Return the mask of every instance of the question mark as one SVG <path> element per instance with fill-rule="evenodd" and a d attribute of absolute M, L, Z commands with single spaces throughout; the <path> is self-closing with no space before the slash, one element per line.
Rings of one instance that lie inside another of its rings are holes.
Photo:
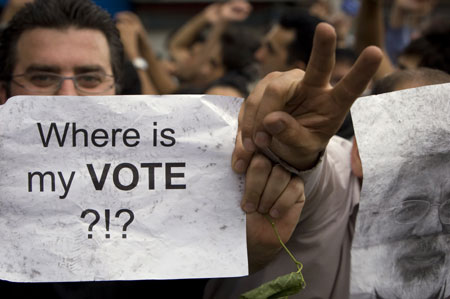
<path fill-rule="evenodd" d="M 97 224 L 100 218 L 100 217 L 99 213 L 95 210 L 91 209 L 86 209 L 88 210 L 84 210 L 81 215 L 81 218 L 85 218 L 86 215 L 90 213 L 94 214 L 95 215 L 95 219 L 94 220 L 89 226 L 88 231 L 92 231 L 94 225 Z M 92 238 L 92 234 L 88 234 L 88 238 L 90 239 Z"/>
<path fill-rule="evenodd" d="M 123 225 L 123 231 L 126 232 L 128 226 L 133 222 L 134 218 L 134 214 L 131 210 L 127 209 L 120 209 L 120 210 L 116 212 L 115 216 L 116 218 L 120 217 L 120 216 L 123 212 L 127 213 L 130 217 L 127 222 Z M 122 238 L 127 238 L 127 237 L 126 233 L 123 233 L 122 236 Z"/>

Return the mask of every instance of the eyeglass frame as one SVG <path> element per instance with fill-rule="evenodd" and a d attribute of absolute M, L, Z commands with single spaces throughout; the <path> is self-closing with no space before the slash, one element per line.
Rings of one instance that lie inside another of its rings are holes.
<path fill-rule="evenodd" d="M 415 221 L 413 222 L 403 222 L 399 221 L 394 213 L 394 218 L 395 222 L 399 224 L 415 224 L 419 222 L 427 215 L 431 208 L 431 207 L 436 206 L 438 207 L 438 214 L 439 220 L 442 224 L 446 225 L 450 225 L 450 221 L 446 222 L 442 220 L 441 213 L 441 209 L 445 204 L 449 204 L 450 206 L 450 199 L 449 199 L 442 203 L 438 204 L 437 203 L 433 204 L 425 200 L 416 199 L 412 200 L 407 200 L 402 202 L 401 204 L 414 202 L 424 203 L 428 206 L 424 214 Z M 373 209 L 361 210 L 358 212 L 370 212 L 378 214 L 378 213 L 385 212 L 394 212 L 398 209 L 401 209 L 402 207 L 401 205 L 393 207 L 382 210 L 377 210 Z"/>
<path fill-rule="evenodd" d="M 91 95 L 97 95 L 102 93 L 116 86 L 115 77 L 116 76 L 100 72 L 105 77 L 113 79 L 113 83 L 105 89 L 101 91 L 97 92 L 91 92 L 80 89 L 78 84 L 76 78 L 89 74 L 94 73 L 98 74 L 99 72 L 89 72 L 73 75 L 75 76 L 63 76 L 59 74 L 51 72 L 42 71 L 38 71 L 37 74 L 45 74 L 54 76 L 59 78 L 59 81 L 55 87 L 57 87 L 53 90 L 53 94 L 54 93 L 61 89 L 63 81 L 68 80 L 72 80 L 73 83 L 76 90 L 84 94 Z M 39 91 L 35 90 L 31 90 L 22 84 L 13 79 L 19 77 L 24 77 L 31 74 L 29 73 L 21 73 L 23 74 L 12 75 L 9 81 L 14 83 L 26 90 L 30 92 L 34 92 L 39 93 Z"/>

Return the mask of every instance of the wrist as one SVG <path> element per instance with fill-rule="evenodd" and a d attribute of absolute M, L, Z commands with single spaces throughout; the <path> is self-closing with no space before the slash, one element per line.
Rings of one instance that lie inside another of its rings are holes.
<path fill-rule="evenodd" d="M 287 171 L 294 175 L 300 176 L 300 172 L 308 170 L 314 167 L 318 162 L 323 154 L 323 151 L 314 154 L 309 156 L 301 155 L 302 158 L 301 161 L 291 162 L 284 160 L 279 157 L 274 153 L 267 147 L 261 149 L 261 152 L 267 157 L 274 163 L 281 165 Z"/>
<path fill-rule="evenodd" d="M 148 69 L 148 62 L 143 58 L 139 56 L 136 57 L 131 60 L 131 61 L 134 67 L 138 70 L 144 70 L 144 71 Z"/>

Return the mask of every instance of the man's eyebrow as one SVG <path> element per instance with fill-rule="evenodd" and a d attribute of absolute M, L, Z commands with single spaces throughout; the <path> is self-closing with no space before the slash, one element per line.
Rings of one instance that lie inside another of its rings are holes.
<path fill-rule="evenodd" d="M 26 68 L 26 72 L 31 72 L 35 71 L 46 72 L 59 73 L 61 69 L 60 68 L 56 66 L 42 65 L 31 65 Z"/>
<path fill-rule="evenodd" d="M 79 66 L 74 68 L 75 75 L 76 74 L 78 74 L 90 72 L 102 72 L 106 74 L 106 72 L 103 67 L 102 67 L 98 65 L 86 65 L 84 66 Z"/>

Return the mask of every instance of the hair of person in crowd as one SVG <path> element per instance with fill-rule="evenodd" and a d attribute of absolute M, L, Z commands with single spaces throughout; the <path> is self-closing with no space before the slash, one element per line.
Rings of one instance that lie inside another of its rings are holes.
<path fill-rule="evenodd" d="M 220 41 L 221 41 L 221 52 L 222 60 L 226 73 L 231 72 L 237 73 L 248 81 L 256 80 L 257 74 L 256 61 L 254 54 L 260 45 L 259 39 L 248 29 L 239 24 L 232 25 L 229 25 L 227 29 L 222 33 Z"/>
<path fill-rule="evenodd" d="M 450 26 L 444 26 L 438 30 L 431 30 L 432 28 L 426 30 L 424 34 L 410 43 L 399 56 L 398 61 L 400 68 L 408 68 L 417 66 L 420 67 L 425 67 L 437 69 L 450 73 Z"/>
<path fill-rule="evenodd" d="M 374 82 L 371 94 L 376 95 L 381 94 L 398 90 L 420 86 L 439 84 L 450 83 L 450 75 L 440 70 L 423 67 L 418 67 L 420 68 L 403 70 L 396 71 L 385 77 Z"/>
<path fill-rule="evenodd" d="M 19 11 L 16 14 L 2 33 L 0 39 L 0 64 L 2 67 L 0 71 L 0 81 L 9 82 L 16 62 L 16 46 L 19 39 L 23 32 L 37 28 L 43 28 L 63 30 L 72 27 L 79 29 L 92 29 L 101 31 L 105 36 L 108 42 L 110 53 L 111 64 L 116 85 L 116 93 L 120 92 L 124 59 L 123 47 L 121 42 L 119 33 L 109 13 L 104 10 L 89 0 L 37 0 L 34 2 L 28 3 Z M 9 94 L 9 83 L 6 90 Z"/>
<path fill-rule="evenodd" d="M 233 72 L 229 72 L 219 79 L 214 81 L 205 89 L 205 93 L 210 94 L 220 94 L 216 92 L 220 89 L 220 88 L 222 92 L 225 88 L 228 91 L 227 96 L 232 94 L 240 97 L 245 98 L 249 95 L 249 87 L 248 89 L 249 82 L 247 78 L 243 76 L 239 73 Z M 224 92 L 220 93 L 223 94 Z"/>
<path fill-rule="evenodd" d="M 295 32 L 295 38 L 290 45 L 288 51 L 289 54 L 287 63 L 292 63 L 296 61 L 303 61 L 307 65 L 311 54 L 315 29 L 316 27 L 322 20 L 309 14 L 307 10 L 300 8 L 289 8 L 284 11 L 279 20 L 279 24 L 286 29 L 293 29 Z"/>

